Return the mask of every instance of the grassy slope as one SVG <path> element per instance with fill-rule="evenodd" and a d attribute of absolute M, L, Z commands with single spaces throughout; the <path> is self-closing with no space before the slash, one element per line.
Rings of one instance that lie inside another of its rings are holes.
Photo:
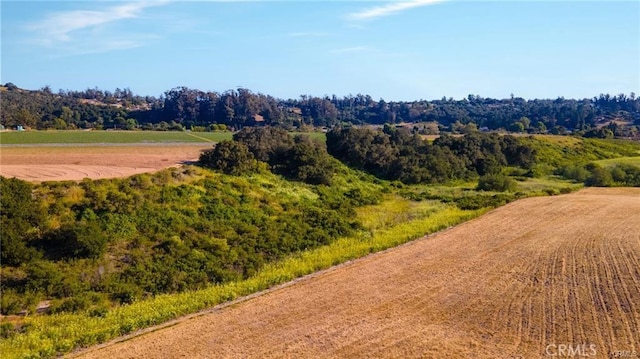
<path fill-rule="evenodd" d="M 586 139 L 580 138 L 561 136 L 549 136 L 544 135 L 522 138 L 520 139 L 537 150 L 538 162 L 554 167 L 573 164 L 582 164 L 593 161 L 624 157 L 631 157 L 640 156 L 640 143 L 635 141 L 621 140 Z"/>
<path fill-rule="evenodd" d="M 604 166 L 607 167 L 618 165 L 629 165 L 633 166 L 640 167 L 640 156 L 636 157 L 621 157 L 617 158 L 600 160 L 596 161 L 595 162 Z"/>

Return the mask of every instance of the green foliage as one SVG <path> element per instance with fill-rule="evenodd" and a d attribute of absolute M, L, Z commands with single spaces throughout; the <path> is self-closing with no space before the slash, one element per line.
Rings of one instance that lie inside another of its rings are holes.
<path fill-rule="evenodd" d="M 589 163 L 586 167 L 590 174 L 585 181 L 586 186 L 604 187 L 617 186 L 625 186 L 640 187 L 640 167 L 622 164 L 609 167 L 604 167 L 596 163 Z"/>
<path fill-rule="evenodd" d="M 334 156 L 347 164 L 364 170 L 381 178 L 392 180 L 399 180 L 406 184 L 423 183 L 441 183 L 461 179 L 468 179 L 478 175 L 501 172 L 502 168 L 508 165 L 530 168 L 533 164 L 535 156 L 534 150 L 522 144 L 515 138 L 507 136 L 490 135 L 473 132 L 459 138 L 443 135 L 432 143 L 422 140 L 419 136 L 410 134 L 406 131 L 386 126 L 383 132 L 358 128 L 337 128 L 327 133 L 327 144 L 329 152 Z"/>
<path fill-rule="evenodd" d="M 229 176 L 194 167 L 187 167 L 120 179 L 75 182 L 49 182 L 34 186 L 18 180 L 2 179 L 3 257 L 2 287 L 8 291 L 3 306 L 13 312 L 22 310 L 27 303 L 15 299 L 33 293 L 34 297 L 54 300 L 52 311 L 100 310 L 100 306 L 82 295 L 91 292 L 116 304 L 129 304 L 153 295 L 192 290 L 218 283 L 226 283 L 253 275 L 265 265 L 293 253 L 332 243 L 336 238 L 349 235 L 357 228 L 354 207 L 379 200 L 380 185 L 367 184 L 346 168 L 339 180 L 339 187 L 309 186 L 288 182 L 265 171 L 248 177 Z M 293 149 L 300 152 L 291 160 L 308 165 L 305 155 L 317 159 L 321 144 L 303 137 L 295 139 Z M 327 193 L 338 194 L 330 202 L 322 200 Z M 244 146 L 241 142 L 227 141 L 233 147 Z M 335 161 L 324 152 L 330 166 L 335 166 Z M 228 152 L 237 156 L 239 150 Z M 252 157 L 245 146 L 245 154 Z"/>
<path fill-rule="evenodd" d="M 610 139 L 614 138 L 614 134 L 613 131 L 605 127 L 601 127 L 603 128 L 598 128 L 600 129 L 595 128 L 586 132 L 583 136 L 586 138 L 595 138 L 606 139 Z"/>
<path fill-rule="evenodd" d="M 556 169 L 564 166 L 583 165 L 593 161 L 608 159 L 614 159 L 620 157 L 638 157 L 640 154 L 640 143 L 632 141 L 620 140 L 586 139 L 571 137 L 547 136 L 532 136 L 519 139 L 528 147 L 531 147 L 535 152 L 535 162 L 549 166 Z"/>
<path fill-rule="evenodd" d="M 301 135 L 297 135 L 294 139 L 294 143 L 291 147 L 285 154 L 281 165 L 275 167 L 279 172 L 294 179 L 311 184 L 319 184 L 330 185 L 336 168 L 334 161 L 327 153 L 326 147 L 322 142 L 313 140 L 307 136 Z"/>
<path fill-rule="evenodd" d="M 268 127 L 258 127 L 256 128 L 246 127 L 234 134 L 233 139 L 245 145 L 254 156 L 258 160 L 272 164 L 276 164 L 280 162 L 285 153 L 293 146 L 293 139 L 285 129 L 270 126 Z"/>
<path fill-rule="evenodd" d="M 32 186 L 26 182 L 16 179 L 8 179 L 0 176 L 0 227 L 2 231 L 0 238 L 0 259 L 3 265 L 11 265 L 16 266 L 26 262 L 30 259 L 38 256 L 38 254 L 34 249 L 30 247 L 30 242 L 33 238 L 37 237 L 44 222 L 44 214 L 39 201 L 32 196 Z"/>
<path fill-rule="evenodd" d="M 445 136 L 432 145 L 389 125 L 383 132 L 357 131 L 342 134 L 364 146 L 350 146 L 329 134 L 326 143 L 341 146 L 354 157 L 343 161 L 356 161 L 366 172 L 348 168 L 329 156 L 323 144 L 303 136 L 286 137 L 286 147 L 267 140 L 274 130 L 246 131 L 243 141 L 227 141 L 227 159 L 239 154 L 251 160 L 253 146 L 277 173 L 312 184 L 290 182 L 263 169 L 241 176 L 221 174 L 194 166 L 119 179 L 30 185 L 18 180 L 1 179 L 2 246 L 18 243 L 10 263 L 3 256 L 1 306 L 3 314 L 14 314 L 27 308 L 31 313 L 39 300 L 50 299 L 52 316 L 26 317 L 19 326 L 1 328 L 0 350 L 9 357 L 28 355 L 48 357 L 100 342 L 290 280 L 337 263 L 393 246 L 483 213 L 487 209 L 528 195 L 564 193 L 581 186 L 546 176 L 535 178 L 527 177 L 539 167 L 560 168 L 556 173 L 580 181 L 609 185 L 640 185 L 640 169 L 627 163 L 584 166 L 581 160 L 569 167 L 564 157 L 596 159 L 637 154 L 638 146 L 628 142 L 563 138 L 539 139 L 490 136 L 475 133 L 458 139 Z M 406 183 L 456 180 L 469 179 L 438 186 Z M 478 188 L 506 193 L 477 192 L 473 188 L 478 174 L 482 174 Z M 404 181 L 387 182 L 373 176 L 381 174 Z M 516 193 L 513 180 L 501 173 L 519 176 Z M 5 225 L 14 232 L 5 236 Z M 546 155 L 550 163 L 540 161 Z"/>
<path fill-rule="evenodd" d="M 513 191 L 516 189 L 516 184 L 515 180 L 511 179 L 510 177 L 499 174 L 486 174 L 488 175 L 481 176 L 478 183 L 477 189 L 484 191 L 496 191 L 500 192 Z"/>
<path fill-rule="evenodd" d="M 307 135 L 299 134 L 292 138 L 284 129 L 273 127 L 261 127 L 259 128 L 245 128 L 234 135 L 234 140 L 248 147 L 249 151 L 258 159 L 268 163 L 274 173 L 280 174 L 288 178 L 312 184 L 319 184 L 330 185 L 336 167 L 334 162 L 328 154 L 324 143 L 316 139 L 312 139 Z"/>
<path fill-rule="evenodd" d="M 217 142 L 232 139 L 232 134 L 228 132 L 199 132 L 195 135 L 188 132 L 162 131 L 102 131 L 98 130 L 86 131 L 53 131 L 38 131 L 4 132 L 0 133 L 0 142 L 3 144 L 25 144 L 82 143 L 164 143 L 185 142 L 198 143 Z"/>
<path fill-rule="evenodd" d="M 181 130 L 185 128 L 217 130 L 221 125 L 236 130 L 246 126 L 275 125 L 290 129 L 295 128 L 332 127 L 341 123 L 346 124 L 433 123 L 442 128 L 450 128 L 453 132 L 472 133 L 478 128 L 493 130 L 507 129 L 515 132 L 544 133 L 548 128 L 551 133 L 564 133 L 572 132 L 605 138 L 614 135 L 632 138 L 638 131 L 638 125 L 632 125 L 640 107 L 640 99 L 622 94 L 614 96 L 602 94 L 594 99 L 542 99 L 526 100 L 522 98 L 494 99 L 471 95 L 461 100 L 446 98 L 430 101 L 377 101 L 367 95 L 322 97 L 302 96 L 298 99 L 283 100 L 241 88 L 220 93 L 180 87 L 167 90 L 161 98 L 134 95 L 129 89 L 110 91 L 88 89 L 84 91 L 61 91 L 54 95 L 48 87 L 35 91 L 25 91 L 13 85 L 5 88 L 0 98 L 2 111 L 0 121 L 5 127 L 25 126 L 29 128 L 48 129 L 56 128 L 129 129 Z M 598 121 L 603 118 L 621 120 L 629 124 L 623 126 L 613 123 L 603 128 Z"/>
<path fill-rule="evenodd" d="M 485 211 L 463 211 L 454 207 L 445 206 L 436 212 L 427 212 L 423 215 L 405 222 L 378 229 L 374 233 L 364 232 L 354 236 L 343 237 L 326 246 L 288 256 L 279 261 L 264 266 L 252 276 L 244 280 L 213 286 L 203 289 L 170 295 L 160 295 L 147 299 L 134 302 L 129 305 L 115 308 L 107 312 L 91 311 L 86 313 L 68 314 L 61 314 L 54 316 L 38 316 L 26 319 L 22 326 L 29 329 L 21 333 L 9 334 L 7 339 L 0 342 L 0 350 L 3 354 L 3 358 L 15 358 L 28 356 L 51 357 L 71 351 L 75 348 L 97 344 L 118 336 L 170 320 L 182 315 L 194 312 L 241 296 L 250 294 L 316 271 L 375 252 L 389 248 L 478 216 Z M 11 329 L 7 327 L 6 331 L 10 333 Z"/>
<path fill-rule="evenodd" d="M 624 173 L 624 177 L 620 175 L 614 176 L 614 180 L 618 181 L 618 183 L 622 183 L 627 186 L 640 187 L 640 166 L 635 166 L 622 164 L 616 167 L 620 170 L 620 172 Z"/>
<path fill-rule="evenodd" d="M 31 291 L 21 292 L 13 288 L 9 288 L 3 285 L 2 294 L 0 297 L 0 313 L 4 315 L 14 315 L 18 314 L 24 310 L 28 312 L 32 311 L 36 304 L 38 299 L 38 295 Z"/>
<path fill-rule="evenodd" d="M 605 187 L 616 186 L 630 186 L 635 187 L 640 186 L 640 166 L 633 164 L 628 164 L 624 161 L 620 163 L 613 161 L 597 161 L 585 165 L 564 166 L 556 172 L 563 177 L 578 182 L 582 182 L 587 186 Z"/>
<path fill-rule="evenodd" d="M 585 183 L 586 186 L 604 187 L 609 187 L 613 185 L 613 178 L 609 170 L 596 164 L 591 164 L 587 166 L 587 170 L 589 170 L 590 174 Z"/>
<path fill-rule="evenodd" d="M 16 334 L 15 330 L 15 326 L 11 323 L 7 322 L 4 322 L 0 323 L 0 338 L 2 339 L 6 339 Z"/>
<path fill-rule="evenodd" d="M 42 238 L 35 242 L 33 245 L 39 247 L 46 257 L 53 260 L 81 258 L 100 258 L 105 252 L 108 239 L 97 221 L 90 221 L 88 222 L 80 221 L 72 224 L 67 224 L 57 229 L 45 233 Z"/>
<path fill-rule="evenodd" d="M 501 193 L 499 194 L 487 195 L 479 194 L 471 196 L 462 196 L 458 198 L 454 201 L 457 206 L 461 209 L 466 210 L 477 210 L 485 208 L 495 208 L 501 206 L 522 197 L 517 196 L 506 193 Z"/>
<path fill-rule="evenodd" d="M 249 174 L 258 171 L 258 164 L 253 154 L 249 152 L 249 148 L 241 142 L 225 140 L 219 143 L 211 150 L 204 151 L 200 157 L 199 162 L 202 166 L 211 168 L 227 174 L 239 175 Z"/>
<path fill-rule="evenodd" d="M 590 177 L 590 173 L 584 166 L 580 165 L 568 165 L 560 168 L 557 172 L 558 174 L 567 179 L 572 180 L 576 182 L 584 182 Z"/>

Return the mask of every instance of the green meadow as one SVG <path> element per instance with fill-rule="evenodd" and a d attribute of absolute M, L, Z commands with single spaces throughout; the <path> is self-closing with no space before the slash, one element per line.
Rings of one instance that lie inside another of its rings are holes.
<path fill-rule="evenodd" d="M 146 143 L 196 143 L 219 142 L 225 140 L 230 140 L 233 136 L 233 132 L 200 132 L 178 131 L 106 131 L 102 130 L 80 131 L 59 131 L 51 130 L 49 131 L 14 131 L 0 132 L 0 144 L 5 145 L 25 145 L 48 144 L 127 144 Z M 324 142 L 326 138 L 325 134 L 320 132 L 304 133 L 310 137 Z M 303 133 L 294 132 L 294 135 Z"/>
<path fill-rule="evenodd" d="M 94 130 L 90 131 L 13 131 L 0 133 L 0 144 L 5 145 L 57 144 L 124 144 L 147 143 L 174 143 L 178 142 L 195 143 L 218 142 L 231 139 L 233 135 L 231 132 L 198 132 L 176 131 L 103 131 Z"/>

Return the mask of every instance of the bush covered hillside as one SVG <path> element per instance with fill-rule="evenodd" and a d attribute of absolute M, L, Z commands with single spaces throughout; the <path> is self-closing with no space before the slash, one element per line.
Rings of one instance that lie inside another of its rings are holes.
<path fill-rule="evenodd" d="M 266 263 L 290 254 L 328 244 L 339 237 L 349 235 L 358 228 L 354 207 L 380 201 L 379 186 L 365 186 L 356 179 L 352 185 L 329 188 L 315 188 L 287 182 L 268 173 L 257 174 L 251 177 L 226 176 L 192 167 L 162 171 L 153 175 L 143 174 L 124 179 L 51 183 L 34 186 L 18 180 L 2 178 L 2 241 L 3 285 L 2 314 L 15 314 L 25 309 L 32 311 L 39 300 L 54 299 L 50 311 L 104 310 L 117 303 L 130 303 L 153 295 L 202 288 L 208 285 L 246 278 L 252 275 Z"/>
<path fill-rule="evenodd" d="M 114 304 L 129 303 L 157 294 L 184 291 L 249 277 L 266 264 L 293 253 L 328 244 L 361 228 L 355 213 L 357 207 L 378 203 L 384 194 L 397 188 L 402 196 L 416 199 L 432 184 L 478 183 L 478 190 L 516 193 L 529 182 L 552 176 L 593 186 L 640 185 L 639 168 L 622 160 L 640 154 L 638 143 L 618 141 L 544 138 L 523 138 L 475 133 L 460 137 L 443 136 L 431 143 L 414 134 L 388 126 L 382 131 L 353 128 L 337 128 L 328 133 L 326 145 L 302 135 L 292 136 L 280 128 L 244 128 L 234 135 L 234 140 L 221 142 L 201 156 L 200 165 L 222 172 L 216 173 L 192 166 L 119 179 L 73 182 L 50 182 L 34 185 L 15 179 L 2 178 L 2 311 L 5 315 L 32 309 L 40 300 L 53 299 L 50 311 L 104 310 Z M 473 205 L 467 195 L 450 197 L 439 194 L 428 198 L 455 202 L 462 208 L 477 208 L 504 203 L 498 200 L 483 200 Z M 610 157 L 606 165 L 596 161 Z M 354 171 L 344 164 L 371 174 Z"/>

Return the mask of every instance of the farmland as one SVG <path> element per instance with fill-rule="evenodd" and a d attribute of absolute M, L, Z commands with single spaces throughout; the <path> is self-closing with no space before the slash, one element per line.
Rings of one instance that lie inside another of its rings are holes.
<path fill-rule="evenodd" d="M 202 151 L 212 147 L 214 143 L 232 138 L 232 132 L 143 131 L 0 131 L 0 175 L 7 177 L 14 177 L 33 182 L 52 181 L 113 178 L 130 176 L 136 174 L 154 172 L 164 168 L 193 162 L 197 160 Z M 324 141 L 326 136 L 322 133 L 309 133 L 310 137 Z"/>
<path fill-rule="evenodd" d="M 64 146 L 55 146 L 3 147 L 0 151 L 0 175 L 7 177 L 15 177 L 33 182 L 72 180 L 81 180 L 86 177 L 95 179 L 106 178 L 125 177 L 141 173 L 154 172 L 164 168 L 192 162 L 197 160 L 202 150 L 213 147 L 211 143 L 151 143 L 147 144 L 125 144 L 111 145 L 79 144 Z"/>
<path fill-rule="evenodd" d="M 491 209 L 525 197 L 567 193 L 580 189 L 583 183 L 608 180 L 605 185 L 634 185 L 637 170 L 613 167 L 605 172 L 592 161 L 638 155 L 638 145 L 632 142 L 535 137 L 518 139 L 484 134 L 448 138 L 430 143 L 412 143 L 419 151 L 409 151 L 407 145 L 416 138 L 393 132 L 328 134 L 326 143 L 293 137 L 288 132 L 265 128 L 238 132 L 239 136 L 210 152 L 198 167 L 190 165 L 211 142 L 149 142 L 125 143 L 28 144 L 2 145 L 2 173 L 13 166 L 31 166 L 24 177 L 37 184 L 2 178 L 4 243 L 14 250 L 2 252 L 3 316 L 0 349 L 9 357 L 33 356 L 50 357 L 94 345 L 233 300 L 380 250 L 384 250 L 481 215 Z M 86 168 L 81 174 L 58 179 L 75 179 L 58 183 L 49 174 L 39 181 L 34 175 L 50 166 L 57 171 L 74 166 Z M 92 181 L 87 169 L 110 167 L 114 178 Z M 534 207 L 525 217 L 546 218 L 545 210 Z M 364 155 L 363 150 L 388 155 L 389 162 Z M 495 187 L 477 190 L 484 177 L 494 181 Z M 115 173 L 126 167 L 153 173 L 135 174 Z M 452 256 L 482 269 L 477 258 Z M 243 164 L 237 173 L 227 167 L 215 167 L 219 163 Z M 48 303 L 47 313 L 31 315 L 44 302 Z M 337 142 L 341 135 L 356 135 L 355 141 Z M 522 219 L 500 211 L 510 223 Z M 338 157 L 353 153 L 345 158 L 329 157 L 325 144 Z M 438 274 L 437 267 L 429 266 L 423 273 Z M 473 244 L 459 235 L 460 246 Z M 410 164 L 420 160 L 429 170 Z M 454 173 L 445 169 L 452 164 L 458 167 Z M 479 248 L 486 253 L 503 250 Z M 509 162 L 495 154 L 509 155 Z M 458 273 L 446 274 L 456 280 Z M 397 162 L 400 167 L 384 167 Z M 433 254 L 443 249 L 435 246 Z"/>
<path fill-rule="evenodd" d="M 189 143 L 208 142 L 218 142 L 232 137 L 231 132 L 198 132 L 174 131 L 10 131 L 0 133 L 0 144 L 5 145 L 63 144 L 85 144 L 108 143 L 128 144 L 139 143 L 166 143 L 185 142 Z"/>
<path fill-rule="evenodd" d="M 135 174 L 153 172 L 161 169 L 186 163 L 196 161 L 202 150 L 212 147 L 213 143 L 231 138 L 232 134 L 228 132 L 208 132 L 198 133 L 170 131 L 9 131 L 0 133 L 0 175 L 7 177 L 14 177 L 34 182 L 109 178 L 130 176 Z"/>
<path fill-rule="evenodd" d="M 534 358 L 556 353 L 559 345 L 584 346 L 603 358 L 619 352 L 634 354 L 640 352 L 640 264 L 640 189 L 587 189 L 570 195 L 532 198 L 514 202 L 445 232 L 329 270 L 259 296 L 175 322 L 169 327 L 81 353 L 80 358 L 171 357 L 205 358 L 214 353 L 219 357 L 367 357 Z"/>
<path fill-rule="evenodd" d="M 183 143 L 204 143 L 219 142 L 223 140 L 228 140 L 232 138 L 232 132 L 200 132 L 178 131 L 99 131 L 95 130 L 91 131 L 58 131 L 51 130 L 47 131 L 10 131 L 0 132 L 0 145 L 18 145 L 23 146 L 52 144 L 50 145 L 69 144 L 160 144 Z M 320 132 L 312 132 L 307 134 L 314 139 L 325 140 L 325 135 Z"/>

